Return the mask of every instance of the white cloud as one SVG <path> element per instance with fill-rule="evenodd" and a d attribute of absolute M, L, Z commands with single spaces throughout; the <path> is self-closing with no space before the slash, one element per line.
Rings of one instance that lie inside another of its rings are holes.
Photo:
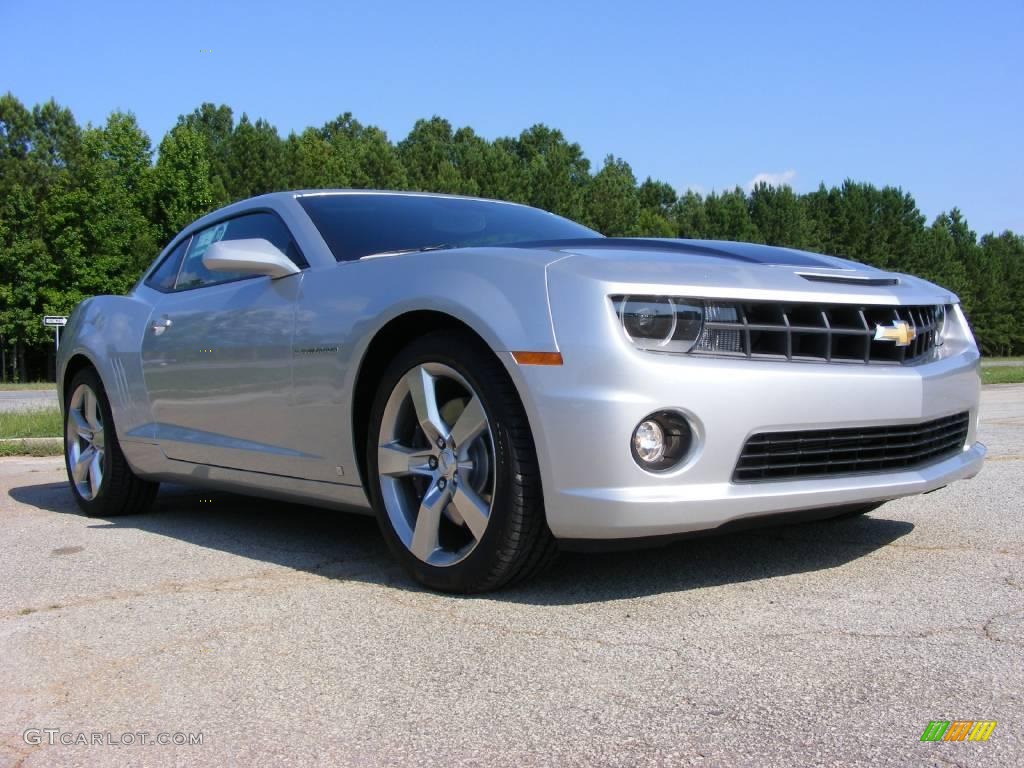
<path fill-rule="evenodd" d="M 797 175 L 795 170 L 790 169 L 780 172 L 761 172 L 755 175 L 746 185 L 746 189 L 750 191 L 757 185 L 763 182 L 773 187 L 792 186 L 793 182 Z"/>

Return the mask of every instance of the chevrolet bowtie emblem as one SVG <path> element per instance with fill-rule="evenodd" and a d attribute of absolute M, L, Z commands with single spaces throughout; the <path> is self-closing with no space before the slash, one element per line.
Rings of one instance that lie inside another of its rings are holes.
<path fill-rule="evenodd" d="M 906 347 L 917 337 L 917 330 L 904 321 L 898 321 L 888 326 L 876 325 L 876 329 L 874 339 L 882 341 L 892 341 L 899 347 Z"/>

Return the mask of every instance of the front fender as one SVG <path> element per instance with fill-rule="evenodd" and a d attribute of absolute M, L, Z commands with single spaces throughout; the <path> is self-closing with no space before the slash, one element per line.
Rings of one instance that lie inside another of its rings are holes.
<path fill-rule="evenodd" d="M 432 311 L 449 315 L 472 329 L 499 355 L 521 392 L 524 383 L 509 351 L 558 351 L 547 304 L 546 265 L 559 257 L 515 249 L 467 249 L 444 252 L 418 253 L 365 260 L 314 271 L 305 282 L 296 317 L 293 404 L 293 421 L 306 437 L 309 452 L 332 459 L 319 468 L 318 480 L 336 479 L 335 468 L 357 467 L 354 436 L 323 428 L 325 424 L 353 424 L 352 412 L 358 377 L 369 346 L 382 329 L 394 319 L 414 311 Z"/>

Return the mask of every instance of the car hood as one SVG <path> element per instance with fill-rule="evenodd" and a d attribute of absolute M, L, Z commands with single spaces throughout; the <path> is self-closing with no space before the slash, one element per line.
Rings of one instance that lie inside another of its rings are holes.
<path fill-rule="evenodd" d="M 916 277 L 886 271 L 840 258 L 787 248 L 737 242 L 673 239 L 607 238 L 527 244 L 523 247 L 547 250 L 554 257 L 548 268 L 607 283 L 609 290 L 759 300 L 794 300 L 906 304 L 955 303 L 956 297 L 947 290 Z"/>

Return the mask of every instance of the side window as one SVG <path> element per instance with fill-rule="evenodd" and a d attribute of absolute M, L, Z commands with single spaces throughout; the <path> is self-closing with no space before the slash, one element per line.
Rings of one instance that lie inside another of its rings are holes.
<path fill-rule="evenodd" d="M 177 276 L 180 269 L 184 254 L 190 242 L 190 238 L 186 237 L 182 240 L 145 281 L 147 285 L 158 290 L 166 292 L 174 289 Z"/>
<path fill-rule="evenodd" d="M 269 213 L 252 213 L 225 221 L 203 230 L 194 235 L 187 251 L 174 290 L 182 290 L 247 278 L 252 276 L 238 273 L 210 272 L 202 263 L 202 255 L 214 242 L 256 238 L 263 238 L 275 245 L 302 269 L 309 265 L 298 250 L 286 226 L 276 215 Z"/>
<path fill-rule="evenodd" d="M 308 263 L 300 252 L 285 224 L 278 216 L 270 213 L 254 213 L 231 220 L 226 240 L 254 238 L 261 238 L 267 240 L 276 246 L 301 269 L 308 267 Z"/>
<path fill-rule="evenodd" d="M 241 279 L 244 275 L 238 273 L 212 272 L 205 267 L 202 262 L 202 257 L 211 244 L 223 239 L 227 232 L 230 222 L 223 222 L 199 232 L 193 236 L 175 286 L 177 291 Z"/>

